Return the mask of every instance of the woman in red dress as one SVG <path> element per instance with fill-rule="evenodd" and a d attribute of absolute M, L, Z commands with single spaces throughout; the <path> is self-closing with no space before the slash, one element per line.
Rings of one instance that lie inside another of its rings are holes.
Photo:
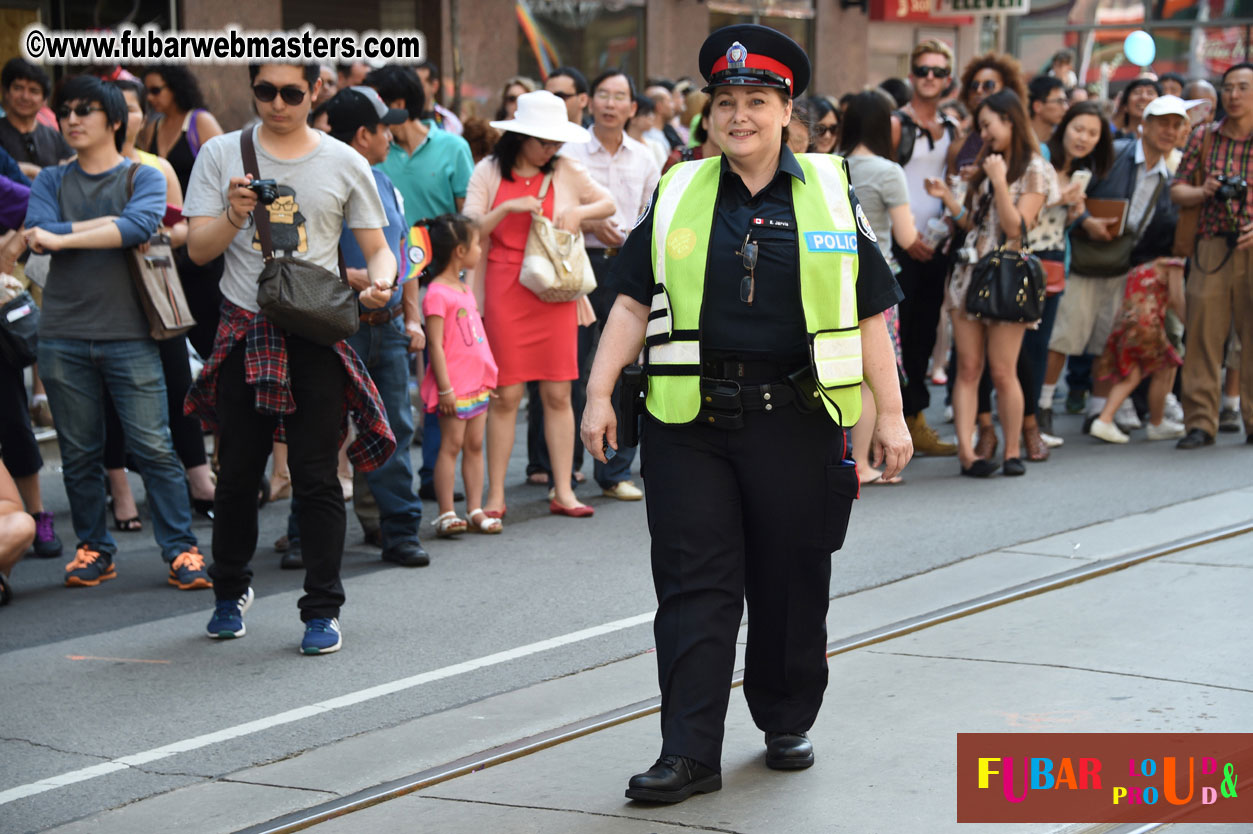
<path fill-rule="evenodd" d="M 579 302 L 546 303 L 520 284 L 519 277 L 532 216 L 541 213 L 561 229 L 577 232 L 584 221 L 612 216 L 614 207 L 610 193 L 593 181 L 581 163 L 556 155 L 564 141 L 589 142 L 590 133 L 568 120 L 564 103 L 550 92 L 538 91 L 518 97 L 516 118 L 490 124 L 504 133 L 491 155 L 477 163 L 468 186 L 464 212 L 478 221 L 484 251 L 472 280 L 499 369 L 498 385 L 490 404 L 487 431 L 489 486 L 484 508 L 490 517 L 505 516 L 504 484 L 515 437 L 517 414 L 526 381 L 538 381 L 544 409 L 545 434 L 552 460 L 555 492 L 551 513 L 583 518 L 593 514 L 592 508 L 580 503 L 570 487 L 574 437 L 571 382 L 578 378 L 577 335 Z M 552 179 L 542 201 L 539 195 L 548 174 Z"/>

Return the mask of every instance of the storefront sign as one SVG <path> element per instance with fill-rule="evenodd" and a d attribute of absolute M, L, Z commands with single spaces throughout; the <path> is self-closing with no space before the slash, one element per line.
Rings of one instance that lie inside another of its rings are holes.
<path fill-rule="evenodd" d="M 927 23 L 937 22 L 933 16 L 932 0 L 869 0 L 869 17 L 870 21 Z M 967 16 L 964 20 L 946 17 L 942 24 L 954 26 L 967 24 L 973 22 L 973 18 Z"/>
<path fill-rule="evenodd" d="M 1030 10 L 1030 0 L 935 0 L 931 15 L 935 17 L 946 17 L 972 15 L 1026 15 Z"/>

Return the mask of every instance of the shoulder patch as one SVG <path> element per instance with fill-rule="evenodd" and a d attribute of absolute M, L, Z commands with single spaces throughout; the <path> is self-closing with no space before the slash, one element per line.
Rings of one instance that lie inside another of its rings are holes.
<path fill-rule="evenodd" d="M 641 225 L 641 224 L 647 216 L 652 206 L 652 197 L 651 195 L 643 210 L 637 218 L 632 227 L 633 230 Z"/>
<path fill-rule="evenodd" d="M 877 238 L 868 220 L 865 215 L 861 205 L 858 203 L 855 209 L 855 216 L 858 228 L 871 242 L 877 243 Z"/>

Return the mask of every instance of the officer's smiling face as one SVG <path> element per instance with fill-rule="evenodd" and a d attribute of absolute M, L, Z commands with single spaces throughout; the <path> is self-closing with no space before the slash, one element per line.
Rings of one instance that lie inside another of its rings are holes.
<path fill-rule="evenodd" d="M 782 129 L 790 120 L 792 105 L 786 95 L 772 88 L 753 86 L 724 86 L 716 89 L 713 96 L 710 123 L 711 136 L 724 153 L 732 160 L 746 160 L 761 157 L 778 156 L 782 142 Z"/>

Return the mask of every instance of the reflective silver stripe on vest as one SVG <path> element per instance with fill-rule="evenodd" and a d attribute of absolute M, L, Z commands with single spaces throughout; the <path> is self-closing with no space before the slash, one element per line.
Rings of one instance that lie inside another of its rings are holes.
<path fill-rule="evenodd" d="M 848 185 L 835 167 L 824 160 L 816 161 L 814 167 L 821 184 L 824 197 L 831 197 L 825 200 L 836 231 L 856 230 L 856 221 L 851 212 L 851 200 L 838 199 L 837 195 L 845 194 L 848 190 Z M 840 270 L 840 299 L 855 299 L 854 258 L 842 258 Z M 838 325 L 842 330 L 857 326 L 856 315 L 851 304 L 841 302 Z"/>
<path fill-rule="evenodd" d="M 693 341 L 679 341 L 653 346 L 648 349 L 648 360 L 650 364 L 667 365 L 692 365 L 699 368 L 700 359 L 699 342 Z"/>
<path fill-rule="evenodd" d="M 671 224 L 679 203 L 688 185 L 705 162 L 696 162 L 680 163 L 673 172 L 665 190 L 661 192 L 654 210 L 654 231 L 660 224 L 668 236 L 671 230 Z M 662 239 L 659 245 L 655 245 L 654 283 L 665 286 L 666 278 L 666 248 L 667 240 Z M 709 164 L 719 164 L 716 159 Z"/>
<path fill-rule="evenodd" d="M 838 384 L 845 380 L 860 378 L 862 374 L 861 340 L 859 331 L 853 331 L 846 335 L 824 334 L 814 342 L 814 361 L 820 380 L 828 384 L 834 383 Z"/>

